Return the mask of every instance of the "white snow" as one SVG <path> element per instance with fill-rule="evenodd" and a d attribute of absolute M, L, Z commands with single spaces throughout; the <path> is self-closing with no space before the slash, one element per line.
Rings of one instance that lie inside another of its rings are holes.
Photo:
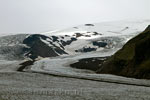
<path fill-rule="evenodd" d="M 126 35 L 136 34 L 142 31 L 150 24 L 150 20 L 121 20 L 121 21 L 105 22 L 98 23 L 92 24 L 95 26 L 89 26 L 81 25 L 76 27 L 78 28 L 70 28 L 62 30 L 60 30 L 53 32 L 49 31 L 51 32 L 42 33 L 40 34 L 44 34 L 49 36 L 52 35 L 68 35 L 72 36 L 75 33 L 84 33 L 86 34 L 88 32 L 97 32 L 102 34 L 102 36 L 111 36 Z M 86 40 L 86 37 L 85 38 Z"/>

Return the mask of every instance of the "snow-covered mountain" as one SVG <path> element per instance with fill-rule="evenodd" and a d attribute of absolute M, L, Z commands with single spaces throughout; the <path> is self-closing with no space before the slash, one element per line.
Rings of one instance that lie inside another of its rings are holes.
<path fill-rule="evenodd" d="M 91 38 L 89 39 L 99 37 L 98 35 L 97 37 L 98 34 L 102 36 L 110 36 L 127 35 L 131 35 L 135 33 L 143 31 L 145 28 L 146 27 L 149 25 L 150 21 L 150 20 L 123 20 L 121 21 L 104 22 L 98 23 L 86 24 L 73 27 L 62 30 L 58 30 L 47 32 L 42 33 L 42 34 L 49 35 L 69 35 L 71 36 L 76 34 L 74 33 L 82 33 L 83 35 L 83 36 L 79 38 L 82 39 L 86 39 Z M 90 36 L 87 35 L 92 35 Z"/>
<path fill-rule="evenodd" d="M 138 20 L 136 21 L 122 21 L 110 22 L 106 22 L 91 24 L 86 24 L 66 29 L 57 31 L 40 33 L 41 34 L 21 34 L 11 35 L 0 37 L 0 58 L 3 59 L 12 59 L 10 60 L 23 59 L 28 58 L 35 59 L 39 57 L 54 57 L 64 55 L 71 55 L 87 53 L 92 53 L 103 52 L 108 53 L 112 51 L 116 51 L 122 47 L 128 40 L 135 36 L 142 31 L 149 25 L 150 21 L 150 20 Z"/>
<path fill-rule="evenodd" d="M 106 50 L 112 48 L 119 48 L 130 39 L 135 36 L 141 32 L 149 25 L 150 21 L 150 20 L 138 20 L 132 21 L 128 20 L 124 20 L 122 21 L 106 22 L 91 24 L 86 24 L 74 27 L 69 28 L 67 29 L 54 31 L 42 33 L 41 34 L 49 36 L 53 36 L 51 35 L 57 36 L 72 37 L 76 38 L 77 40 L 71 43 L 71 45 L 67 45 L 65 48 L 66 52 L 67 52 L 70 54 L 75 54 L 81 52 L 99 51 Z"/>

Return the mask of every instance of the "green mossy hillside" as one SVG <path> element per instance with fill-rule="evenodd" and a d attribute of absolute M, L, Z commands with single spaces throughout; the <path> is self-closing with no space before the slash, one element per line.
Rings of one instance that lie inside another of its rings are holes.
<path fill-rule="evenodd" d="M 145 31 L 140 34 L 129 41 L 125 44 L 121 50 L 120 50 L 107 60 L 104 62 L 102 66 L 97 72 L 98 73 L 112 74 L 124 76 L 129 77 L 139 78 L 150 79 L 150 24 L 145 30 Z"/>

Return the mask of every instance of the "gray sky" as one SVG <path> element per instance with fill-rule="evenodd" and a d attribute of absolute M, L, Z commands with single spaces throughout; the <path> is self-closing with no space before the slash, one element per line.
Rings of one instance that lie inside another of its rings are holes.
<path fill-rule="evenodd" d="M 142 19 L 147 18 L 145 19 L 150 19 L 150 0 L 0 0 L 0 33 L 17 33 L 22 32 L 20 33 L 28 32 L 26 33 L 34 32 L 34 33 L 47 31 L 59 28 L 65 28 L 71 26 L 78 25 L 86 23 L 91 23 L 105 21 L 117 20 L 135 18 Z"/>

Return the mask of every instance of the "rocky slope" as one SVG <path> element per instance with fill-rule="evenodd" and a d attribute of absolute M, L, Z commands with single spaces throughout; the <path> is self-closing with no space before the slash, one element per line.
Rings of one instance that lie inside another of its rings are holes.
<path fill-rule="evenodd" d="M 128 77 L 141 78 L 150 79 L 150 24 L 145 30 L 145 31 L 140 34 L 129 41 L 125 44 L 121 50 L 120 50 L 107 60 L 103 63 L 102 67 L 98 70 L 98 73 L 112 74 L 124 76 Z"/>

